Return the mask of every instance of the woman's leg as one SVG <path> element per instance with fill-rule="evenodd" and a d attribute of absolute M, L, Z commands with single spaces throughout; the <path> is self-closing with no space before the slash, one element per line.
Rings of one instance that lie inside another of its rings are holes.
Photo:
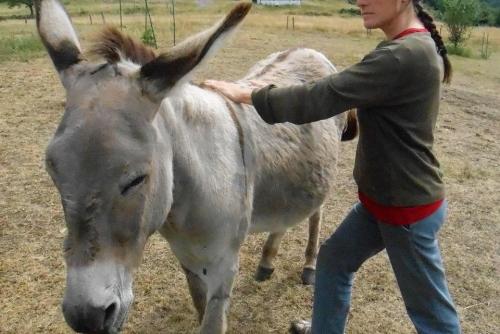
<path fill-rule="evenodd" d="M 430 216 L 416 223 L 405 226 L 395 226 L 379 223 L 380 230 L 409 315 L 419 334 L 460 333 L 459 319 L 447 287 L 443 266 L 437 241 L 437 233 L 444 221 L 448 204 L 444 202 L 438 210 Z"/>
<path fill-rule="evenodd" d="M 351 290 L 354 274 L 365 260 L 381 251 L 384 246 L 376 220 L 358 202 L 341 224 L 328 240 L 323 243 L 319 251 L 317 263 L 312 323 L 312 333 L 323 334 L 343 334 L 350 306 Z"/>

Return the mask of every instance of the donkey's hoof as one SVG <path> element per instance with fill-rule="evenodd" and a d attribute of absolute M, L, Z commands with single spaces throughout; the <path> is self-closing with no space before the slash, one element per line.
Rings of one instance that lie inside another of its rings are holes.
<path fill-rule="evenodd" d="M 255 276 L 256 281 L 262 282 L 263 281 L 270 279 L 274 271 L 274 268 L 268 268 L 260 266 L 258 266 Z"/>
<path fill-rule="evenodd" d="M 309 268 L 304 268 L 301 276 L 302 282 L 305 285 L 314 285 L 315 279 L 315 269 Z"/>

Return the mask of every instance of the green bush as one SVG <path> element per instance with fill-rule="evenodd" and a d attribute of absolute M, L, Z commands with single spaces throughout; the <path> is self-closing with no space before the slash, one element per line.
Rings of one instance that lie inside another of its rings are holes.
<path fill-rule="evenodd" d="M 143 33 L 142 37 L 141 38 L 142 42 L 150 46 L 156 46 L 156 42 L 153 29 L 149 28 L 147 28 Z"/>
<path fill-rule="evenodd" d="M 6 3 L 10 9 L 11 8 L 17 6 L 26 6 L 30 11 L 30 17 L 33 18 L 34 16 L 34 1 L 32 0 L 0 0 L 0 3 Z"/>
<path fill-rule="evenodd" d="M 360 16 L 361 14 L 361 13 L 360 9 L 356 8 L 343 8 L 339 10 L 339 14 L 340 14 L 343 16 Z"/>
<path fill-rule="evenodd" d="M 471 49 L 465 47 L 460 45 L 458 46 L 453 45 L 455 44 L 448 44 L 446 46 L 448 54 L 455 55 L 466 58 L 470 58 L 472 57 L 472 53 Z"/>

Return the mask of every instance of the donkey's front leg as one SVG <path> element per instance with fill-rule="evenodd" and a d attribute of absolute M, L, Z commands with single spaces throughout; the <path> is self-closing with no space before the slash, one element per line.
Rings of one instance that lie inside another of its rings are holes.
<path fill-rule="evenodd" d="M 195 273 L 184 267 L 183 267 L 186 277 L 189 289 L 193 302 L 198 314 L 198 320 L 201 325 L 205 311 L 207 296 L 207 291 L 205 282 Z"/>
<path fill-rule="evenodd" d="M 221 334 L 226 332 L 227 328 L 227 312 L 229 308 L 231 293 L 235 276 L 238 270 L 238 255 L 236 250 L 235 253 L 221 260 L 217 265 L 207 268 L 207 278 L 206 282 L 207 286 L 207 303 L 205 309 L 205 313 L 202 321 L 200 334 Z"/>

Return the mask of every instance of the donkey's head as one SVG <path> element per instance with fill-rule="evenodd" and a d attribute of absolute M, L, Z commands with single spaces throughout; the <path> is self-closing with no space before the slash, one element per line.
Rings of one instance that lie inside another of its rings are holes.
<path fill-rule="evenodd" d="M 160 128 L 157 112 L 163 98 L 175 87 L 181 85 L 185 78 L 213 48 L 215 43 L 230 32 L 243 18 L 251 7 L 247 4 L 239 4 L 217 25 L 197 35 L 158 57 L 150 50 L 113 29 L 105 31 L 96 49 L 107 61 L 100 64 L 93 64 L 83 59 L 79 42 L 71 22 L 62 5 L 56 0 L 36 1 L 38 31 L 59 75 L 67 94 L 66 110 L 57 130 L 46 151 L 46 167 L 61 195 L 68 233 L 63 247 L 67 266 L 67 283 L 63 304 L 63 313 L 68 323 L 75 331 L 104 333 L 115 332 L 121 328 L 133 298 L 132 289 L 132 272 L 138 264 L 148 237 L 164 223 L 172 202 L 172 154 L 168 136 Z"/>

